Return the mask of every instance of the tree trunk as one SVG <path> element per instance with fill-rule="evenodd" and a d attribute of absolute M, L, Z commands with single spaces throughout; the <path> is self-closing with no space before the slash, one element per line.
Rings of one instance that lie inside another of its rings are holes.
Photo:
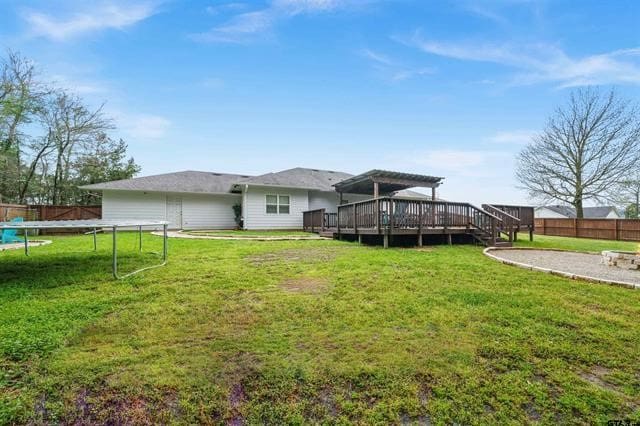
<path fill-rule="evenodd" d="M 574 200 L 574 205 L 576 212 L 576 216 L 578 219 L 582 219 L 584 217 L 583 202 L 581 195 L 580 197 L 576 197 L 575 202 Z"/>

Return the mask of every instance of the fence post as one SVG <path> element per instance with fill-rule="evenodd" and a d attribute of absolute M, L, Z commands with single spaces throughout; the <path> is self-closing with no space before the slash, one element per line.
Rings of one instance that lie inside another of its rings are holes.
<path fill-rule="evenodd" d="M 577 223 L 578 219 L 576 218 L 574 218 L 573 221 L 574 233 L 574 237 L 578 238 L 578 227 Z"/>
<path fill-rule="evenodd" d="M 619 227 L 619 220 L 617 219 L 615 219 L 615 240 L 618 241 L 620 240 Z"/>

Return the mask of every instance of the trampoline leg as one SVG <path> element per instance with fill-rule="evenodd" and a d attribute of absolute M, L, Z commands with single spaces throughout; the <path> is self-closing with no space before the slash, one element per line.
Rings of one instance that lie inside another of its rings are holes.
<path fill-rule="evenodd" d="M 167 261 L 168 253 L 168 240 L 167 229 L 168 225 L 164 224 L 166 225 L 163 225 L 163 259 L 165 263 Z"/>
<path fill-rule="evenodd" d="M 113 250 L 112 255 L 112 266 L 113 274 L 114 278 L 118 279 L 117 260 L 117 229 L 115 226 L 112 228 L 113 236 L 113 242 L 112 246 Z"/>
<path fill-rule="evenodd" d="M 93 230 L 93 239 L 94 251 L 97 251 L 97 232 L 95 227 Z"/>
<path fill-rule="evenodd" d="M 139 226 L 139 251 L 142 252 L 142 226 Z"/>
<path fill-rule="evenodd" d="M 28 231 L 29 230 L 25 229 L 24 236 L 24 241 L 25 255 L 28 256 L 29 256 L 28 238 Z"/>
<path fill-rule="evenodd" d="M 116 236 L 117 228 L 115 225 L 113 228 L 113 275 L 115 279 L 124 279 L 131 276 L 147 270 L 158 268 L 166 265 L 168 256 L 168 231 L 167 229 L 168 225 L 163 225 L 163 232 L 163 262 L 160 264 L 139 269 L 121 276 L 118 274 L 117 251 L 117 240 Z M 142 233 L 139 234 L 142 236 Z"/>

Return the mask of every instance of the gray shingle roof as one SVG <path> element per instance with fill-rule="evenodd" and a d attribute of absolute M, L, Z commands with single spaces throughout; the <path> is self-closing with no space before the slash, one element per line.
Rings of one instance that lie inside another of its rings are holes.
<path fill-rule="evenodd" d="M 594 219 L 599 218 L 606 218 L 609 213 L 613 210 L 615 211 L 615 207 L 611 206 L 600 206 L 596 207 L 583 207 L 584 218 L 590 218 Z M 555 205 L 541 207 L 551 210 L 568 218 L 576 218 L 576 213 L 575 208 L 569 206 Z"/>
<path fill-rule="evenodd" d="M 298 167 L 274 173 L 270 173 L 245 179 L 243 179 L 240 183 L 269 186 L 280 186 L 290 188 L 299 188 L 323 191 L 335 191 L 332 185 L 353 176 L 350 174 L 341 172 Z"/>
<path fill-rule="evenodd" d="M 354 175 L 342 172 L 303 168 L 295 168 L 279 172 L 266 174 L 254 177 L 243 175 L 195 171 L 186 171 L 156 175 L 82 186 L 81 189 L 100 191 L 105 190 L 118 190 L 187 193 L 229 193 L 234 189 L 239 190 L 238 184 L 246 184 L 305 189 L 335 192 L 334 184 L 349 178 Z M 405 197 L 429 198 L 425 195 L 411 190 L 397 191 L 396 196 Z"/>
<path fill-rule="evenodd" d="M 197 193 L 229 193 L 233 184 L 250 176 L 245 175 L 192 171 L 177 172 L 129 179 L 82 186 L 81 189 L 94 190 L 126 190 L 160 192 Z"/>

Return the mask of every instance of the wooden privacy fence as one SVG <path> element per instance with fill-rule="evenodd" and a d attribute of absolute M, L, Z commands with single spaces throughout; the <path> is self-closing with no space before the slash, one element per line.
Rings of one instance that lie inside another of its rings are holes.
<path fill-rule="evenodd" d="M 537 234 L 557 236 L 600 239 L 610 240 L 633 241 L 640 241 L 640 219 L 580 219 L 562 218 L 558 219 L 544 218 L 535 218 L 535 231 Z"/>
<path fill-rule="evenodd" d="M 0 204 L 0 221 L 9 221 L 17 217 L 21 217 L 25 220 L 31 221 L 34 220 L 78 220 L 101 219 L 102 215 L 102 210 L 101 206 L 65 206 Z M 72 228 L 68 229 L 52 229 L 40 231 L 42 233 L 57 233 L 78 232 L 83 230 L 79 229 Z"/>
<path fill-rule="evenodd" d="M 102 210 L 101 206 L 70 206 L 48 205 L 32 205 L 31 208 L 36 210 L 39 218 L 39 220 L 78 220 L 101 219 L 102 215 Z M 42 233 L 54 234 L 65 233 L 73 233 L 82 232 L 82 229 L 66 228 L 62 228 L 56 229 L 43 230 Z"/>
<path fill-rule="evenodd" d="M 46 205 L 33 205 L 29 207 L 38 211 L 39 220 L 76 220 L 101 219 L 102 213 L 101 206 L 68 206 Z"/>
<path fill-rule="evenodd" d="M 0 204 L 0 221 L 9 221 L 15 218 L 21 217 L 25 220 L 38 220 L 38 214 L 37 210 L 33 209 L 26 205 L 8 204 Z"/>

